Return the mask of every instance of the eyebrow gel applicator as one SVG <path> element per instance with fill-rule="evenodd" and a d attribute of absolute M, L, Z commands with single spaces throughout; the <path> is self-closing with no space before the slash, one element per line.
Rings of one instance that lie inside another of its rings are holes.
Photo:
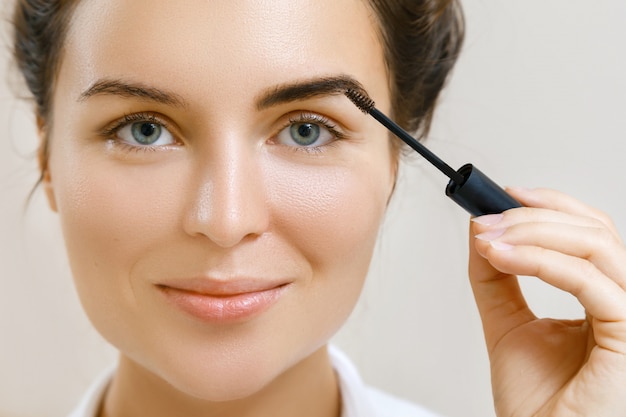
<path fill-rule="evenodd" d="M 508 209 L 521 207 L 520 203 L 513 198 L 492 180 L 470 163 L 463 165 L 457 172 L 439 158 L 398 125 L 377 109 L 373 100 L 359 92 L 352 89 L 347 89 L 344 94 L 364 113 L 369 114 L 405 143 L 420 154 L 450 179 L 445 191 L 446 195 L 472 215 L 476 216 L 500 213 Z"/>

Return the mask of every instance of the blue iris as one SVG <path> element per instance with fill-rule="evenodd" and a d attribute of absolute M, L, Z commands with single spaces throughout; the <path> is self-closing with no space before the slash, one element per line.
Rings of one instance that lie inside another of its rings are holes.
<path fill-rule="evenodd" d="M 290 130 L 290 134 L 295 143 L 301 146 L 311 146 L 319 139 L 320 135 L 320 128 L 318 125 L 310 123 L 296 123 L 291 125 Z"/>
<path fill-rule="evenodd" d="M 161 136 L 162 128 L 159 124 L 143 122 L 138 123 L 134 123 L 131 128 L 132 135 L 135 140 L 139 143 L 143 145 L 151 145 L 158 141 Z"/>

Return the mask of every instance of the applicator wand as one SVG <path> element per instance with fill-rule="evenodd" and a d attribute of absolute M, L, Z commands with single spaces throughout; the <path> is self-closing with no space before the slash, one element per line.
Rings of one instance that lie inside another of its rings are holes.
<path fill-rule="evenodd" d="M 347 89 L 344 94 L 364 113 L 369 114 L 404 142 L 421 155 L 450 179 L 445 191 L 446 195 L 472 215 L 476 216 L 500 213 L 511 208 L 521 207 L 521 204 L 483 173 L 471 164 L 466 164 L 456 171 L 439 158 L 404 130 L 376 108 L 373 100 L 359 92 L 352 89 Z"/>

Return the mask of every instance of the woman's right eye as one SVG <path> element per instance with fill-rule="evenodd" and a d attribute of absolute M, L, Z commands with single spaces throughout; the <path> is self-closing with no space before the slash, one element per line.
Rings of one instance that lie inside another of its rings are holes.
<path fill-rule="evenodd" d="M 174 137 L 165 126 L 158 122 L 145 120 L 146 121 L 129 122 L 117 130 L 116 135 L 118 139 L 131 146 L 144 147 L 154 147 L 172 145 L 176 143 Z"/>

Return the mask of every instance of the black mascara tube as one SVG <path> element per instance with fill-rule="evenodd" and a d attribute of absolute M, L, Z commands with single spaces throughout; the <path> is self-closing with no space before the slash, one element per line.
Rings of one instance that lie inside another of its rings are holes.
<path fill-rule="evenodd" d="M 468 163 L 460 168 L 457 172 L 464 178 L 464 182 L 460 184 L 450 179 L 445 191 L 446 195 L 472 215 L 476 216 L 499 213 L 512 208 L 522 207 L 520 203 L 512 197 L 503 189 L 473 165 Z"/>

